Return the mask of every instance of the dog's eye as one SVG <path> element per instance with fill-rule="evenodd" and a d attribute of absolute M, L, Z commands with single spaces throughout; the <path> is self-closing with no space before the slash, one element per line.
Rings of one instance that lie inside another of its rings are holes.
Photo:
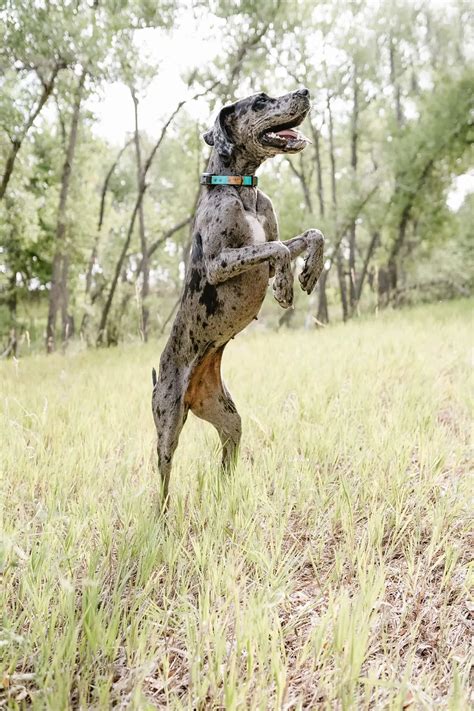
<path fill-rule="evenodd" d="M 267 95 L 260 95 L 254 100 L 252 108 L 255 110 L 258 110 L 263 109 L 266 105 L 268 101 L 268 97 L 265 96 Z"/>

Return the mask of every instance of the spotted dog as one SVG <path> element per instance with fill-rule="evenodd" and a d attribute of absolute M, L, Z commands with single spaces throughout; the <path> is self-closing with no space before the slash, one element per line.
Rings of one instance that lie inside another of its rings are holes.
<path fill-rule="evenodd" d="M 319 230 L 311 229 L 285 242 L 279 241 L 277 219 L 270 199 L 256 187 L 255 172 L 265 160 L 279 154 L 292 154 L 303 150 L 309 140 L 297 129 L 310 109 L 309 90 L 301 89 L 274 99 L 261 92 L 222 108 L 213 127 L 204 136 L 205 142 L 213 148 L 195 216 L 191 256 L 180 305 L 167 343 L 161 356 L 158 378 L 154 369 L 152 405 L 157 434 L 158 461 L 162 482 L 163 506 L 167 506 L 172 459 L 180 433 L 189 411 L 214 425 L 218 432 L 223 448 L 222 468 L 227 469 L 235 460 L 241 436 L 241 420 L 231 396 L 221 377 L 221 361 L 225 345 L 256 317 L 264 299 L 270 277 L 274 277 L 273 296 L 283 308 L 291 307 L 293 299 L 293 276 L 290 260 L 305 253 L 305 262 L 299 280 L 304 292 L 311 293 L 322 270 L 324 237 Z"/>

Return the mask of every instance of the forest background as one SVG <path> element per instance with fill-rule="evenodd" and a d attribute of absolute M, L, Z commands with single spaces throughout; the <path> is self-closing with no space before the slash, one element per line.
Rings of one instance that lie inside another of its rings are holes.
<path fill-rule="evenodd" d="M 166 332 L 181 292 L 201 174 L 210 152 L 201 137 L 222 105 L 260 90 L 276 96 L 306 85 L 312 93 L 312 110 L 302 129 L 313 142 L 301 155 L 269 161 L 259 172 L 261 188 L 274 200 L 283 240 L 309 227 L 322 228 L 327 238 L 325 270 L 316 293 L 308 300 L 298 293 L 295 310 L 284 312 L 268 297 L 256 328 L 316 327 L 386 307 L 469 295 L 472 288 L 472 225 L 474 213 L 472 157 L 472 111 L 473 107 L 472 32 L 468 2 L 454 0 L 447 3 L 412 0 L 317 2 L 313 0 L 213 0 L 204 3 L 197 0 L 34 0 L 28 3 L 10 0 L 0 3 L 0 25 L 3 40 L 0 55 L 0 353 L 5 357 L 45 348 L 49 352 L 74 342 L 93 346 L 147 338 Z"/>

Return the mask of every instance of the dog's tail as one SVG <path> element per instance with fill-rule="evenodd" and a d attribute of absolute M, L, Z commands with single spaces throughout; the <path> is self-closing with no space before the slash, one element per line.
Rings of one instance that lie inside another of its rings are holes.
<path fill-rule="evenodd" d="M 153 386 L 155 386 L 157 382 L 157 375 L 156 370 L 153 366 L 152 371 L 152 380 Z"/>

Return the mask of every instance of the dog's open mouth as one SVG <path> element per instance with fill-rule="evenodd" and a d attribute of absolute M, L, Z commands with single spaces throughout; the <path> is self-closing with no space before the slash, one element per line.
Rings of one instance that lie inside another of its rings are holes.
<path fill-rule="evenodd" d="M 260 136 L 260 140 L 263 145 L 268 145 L 283 151 L 298 151 L 303 149 L 307 144 L 312 142 L 301 132 L 297 128 L 306 117 L 306 111 L 305 114 L 286 124 L 278 125 L 264 131 Z"/>

